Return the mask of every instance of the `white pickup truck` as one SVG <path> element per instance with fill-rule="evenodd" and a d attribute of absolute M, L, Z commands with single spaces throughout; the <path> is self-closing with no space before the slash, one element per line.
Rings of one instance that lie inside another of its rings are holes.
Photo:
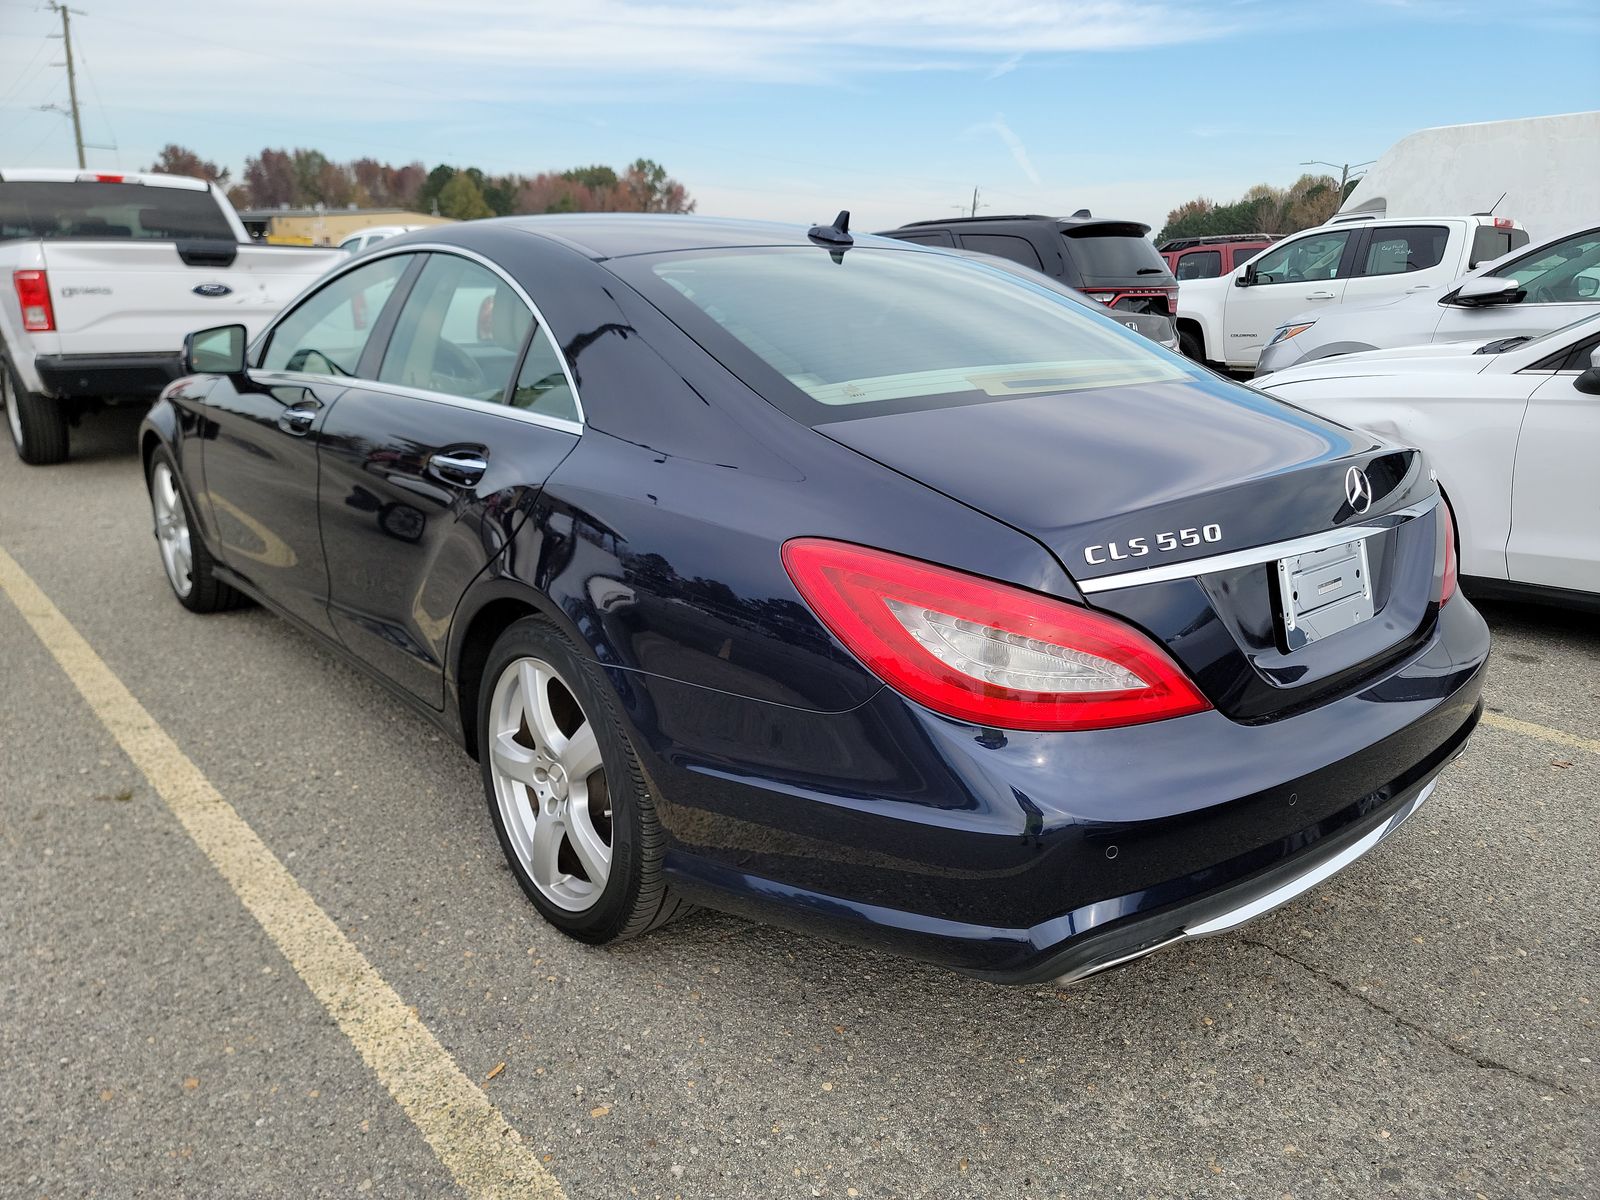
<path fill-rule="evenodd" d="M 82 415 L 108 403 L 151 400 L 180 373 L 183 341 L 191 331 L 228 323 L 243 323 L 252 335 L 315 278 L 348 255 L 340 250 L 253 244 L 226 196 L 203 180 L 156 174 L 111 174 L 82 171 L 0 169 L 0 396 L 18 455 L 29 464 L 60 463 L 68 454 L 68 429 Z"/>
<path fill-rule="evenodd" d="M 1346 304 L 1366 304 L 1446 284 L 1477 266 L 1525 245 L 1530 236 L 1515 220 L 1487 215 L 1395 218 L 1356 213 L 1337 216 L 1326 224 L 1285 237 L 1230 274 L 1213 279 L 1184 281 L 1179 290 L 1177 327 L 1184 354 L 1239 373 L 1252 371 L 1266 342 L 1286 320 L 1306 311 Z"/>

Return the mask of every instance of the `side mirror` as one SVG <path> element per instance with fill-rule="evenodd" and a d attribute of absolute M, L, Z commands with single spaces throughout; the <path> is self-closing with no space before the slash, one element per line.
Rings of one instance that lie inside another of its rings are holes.
<path fill-rule="evenodd" d="M 1234 286 L 1239 287 L 1246 287 L 1254 285 L 1256 281 L 1256 267 L 1252 264 L 1246 264 L 1243 273 L 1235 277 Z"/>
<path fill-rule="evenodd" d="M 184 340 L 183 368 L 186 374 L 212 374 L 232 376 L 242 375 L 246 368 L 245 357 L 247 332 L 243 324 L 231 324 L 191 333 Z"/>
<path fill-rule="evenodd" d="M 1592 299 L 1600 295 L 1600 279 L 1592 275 L 1579 275 L 1573 280 L 1577 297 L 1581 299 Z"/>
<path fill-rule="evenodd" d="M 1600 346 L 1596 346 L 1591 352 L 1590 359 L 1590 367 L 1575 379 L 1574 386 L 1577 391 L 1592 395 L 1600 395 Z"/>
<path fill-rule="evenodd" d="M 1526 294 L 1516 280 L 1490 276 L 1479 276 L 1466 281 L 1447 299 L 1450 303 L 1463 306 L 1483 306 L 1518 302 Z"/>

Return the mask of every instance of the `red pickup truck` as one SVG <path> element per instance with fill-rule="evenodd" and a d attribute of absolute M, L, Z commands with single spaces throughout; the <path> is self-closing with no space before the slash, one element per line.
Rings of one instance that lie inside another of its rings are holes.
<path fill-rule="evenodd" d="M 1213 278 L 1229 274 L 1276 240 L 1275 235 L 1259 234 L 1244 234 L 1170 239 L 1157 248 L 1178 281 Z"/>

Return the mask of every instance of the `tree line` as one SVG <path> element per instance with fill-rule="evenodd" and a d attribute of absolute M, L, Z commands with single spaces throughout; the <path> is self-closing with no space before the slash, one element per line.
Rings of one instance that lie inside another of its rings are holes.
<path fill-rule="evenodd" d="M 231 171 L 180 145 L 168 144 L 147 171 L 202 177 L 223 187 L 235 208 L 324 207 L 397 208 L 464 220 L 502 215 L 591 211 L 689 213 L 696 207 L 684 186 L 655 161 L 641 157 L 620 171 L 598 164 L 525 176 L 518 174 L 491 175 L 476 167 L 459 168 L 443 163 L 429 170 L 421 161 L 397 165 L 366 158 L 336 163 L 315 149 L 266 149 L 246 159 L 241 178 L 233 181 Z"/>
<path fill-rule="evenodd" d="M 1338 181 L 1331 176 L 1306 174 L 1285 189 L 1259 183 L 1238 200 L 1221 204 L 1203 197 L 1189 201 L 1170 211 L 1156 239 L 1158 245 L 1174 238 L 1257 233 L 1284 235 L 1322 224 L 1334 215 L 1357 181 L 1351 180 L 1342 193 Z"/>

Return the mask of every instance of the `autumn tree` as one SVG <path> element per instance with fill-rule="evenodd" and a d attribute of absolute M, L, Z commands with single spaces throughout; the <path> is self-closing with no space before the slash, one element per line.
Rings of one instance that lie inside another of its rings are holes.
<path fill-rule="evenodd" d="M 1282 236 L 1324 223 L 1337 211 L 1342 199 L 1337 181 L 1328 175 L 1304 175 L 1286 189 L 1262 183 L 1252 187 L 1237 201 L 1220 205 L 1206 197 L 1191 200 L 1170 211 L 1165 225 L 1157 236 L 1158 244 L 1175 238 L 1263 233 Z"/>
<path fill-rule="evenodd" d="M 438 205 L 440 214 L 457 220 L 469 220 L 495 216 L 495 212 L 486 201 L 481 190 L 470 174 L 463 171 L 447 182 L 438 194 Z"/>
<path fill-rule="evenodd" d="M 429 170 L 417 161 L 399 167 L 366 157 L 346 163 L 333 162 L 318 150 L 265 149 L 246 160 L 242 181 L 228 192 L 235 206 L 268 208 L 305 206 L 398 208 L 464 218 L 525 213 L 613 211 L 687 213 L 696 207 L 683 185 L 653 160 L 638 158 L 622 172 L 600 163 L 526 176 L 515 173 L 491 175 L 477 167 L 440 164 Z M 182 165 L 190 175 L 218 169 L 173 145 L 163 152 L 162 164 Z"/>
<path fill-rule="evenodd" d="M 203 159 L 191 149 L 174 144 L 167 144 L 161 151 L 153 164 L 143 170 L 152 173 L 163 173 L 204 179 L 226 189 L 230 176 L 229 169 Z"/>

